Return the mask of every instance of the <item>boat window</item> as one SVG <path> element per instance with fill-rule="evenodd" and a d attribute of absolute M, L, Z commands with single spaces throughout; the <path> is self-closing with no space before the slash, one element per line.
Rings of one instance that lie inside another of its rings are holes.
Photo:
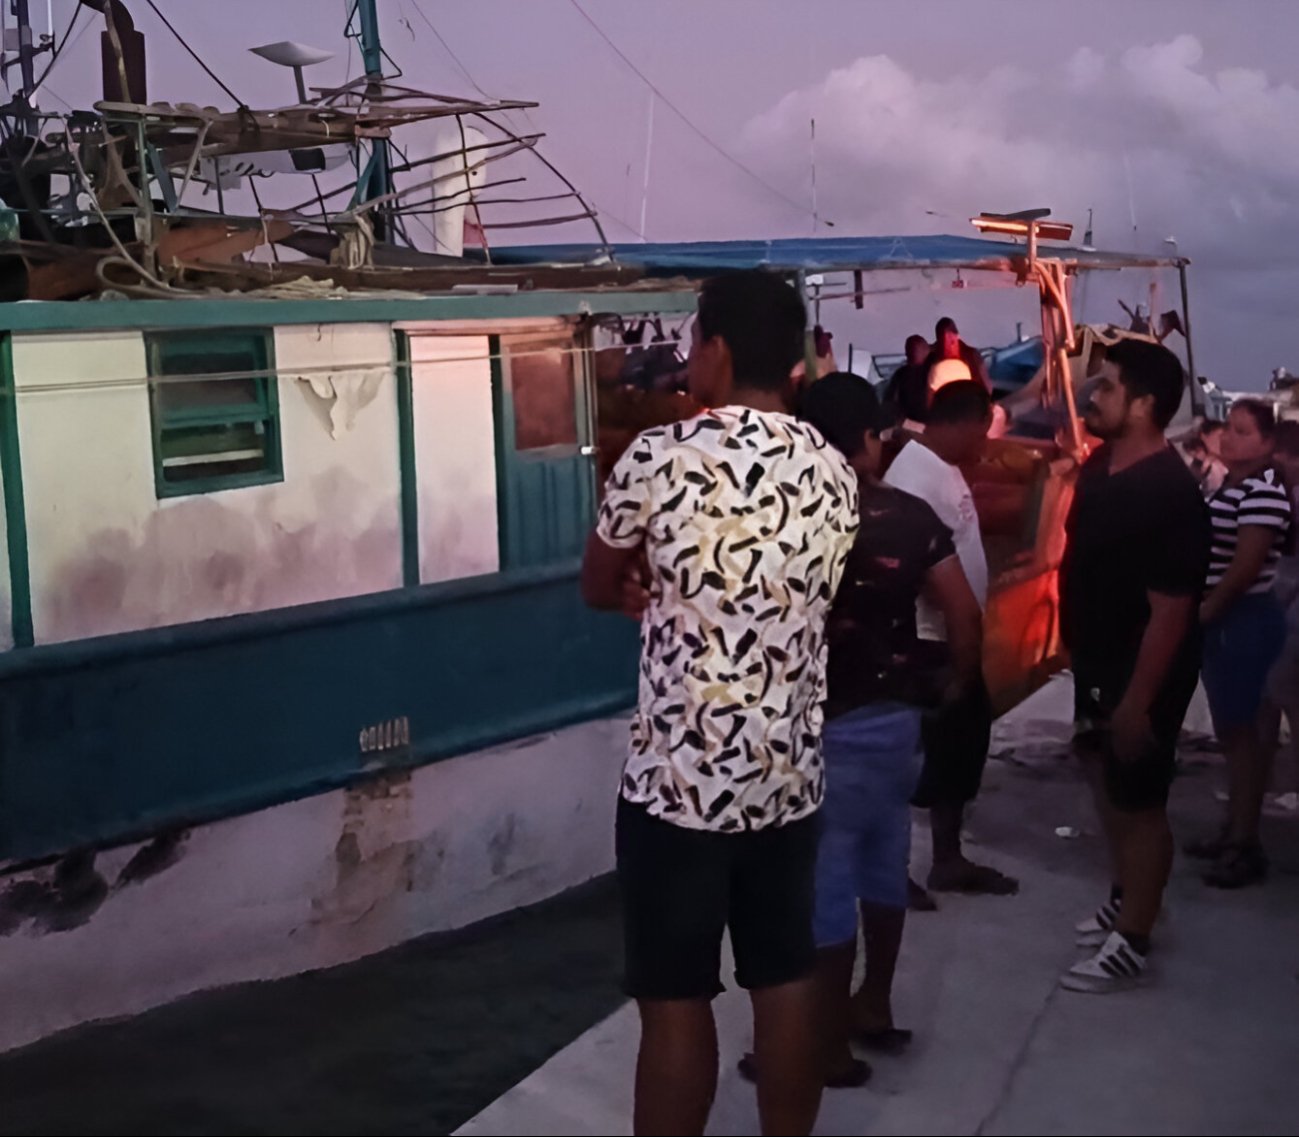
<path fill-rule="evenodd" d="M 270 332 L 261 329 L 155 333 L 148 338 L 148 352 L 156 486 L 158 497 L 189 495 L 280 481 L 282 477 L 278 399 L 271 361 Z"/>
<path fill-rule="evenodd" d="M 508 361 L 513 399 L 516 450 L 521 452 L 562 446 L 573 447 L 578 444 L 578 431 L 575 374 L 577 357 L 571 336 L 560 340 L 540 341 L 516 341 L 508 345 Z"/>
<path fill-rule="evenodd" d="M 599 458 L 598 483 L 602 488 L 619 458 L 641 431 L 688 419 L 701 410 L 686 392 L 685 364 L 680 343 L 660 333 L 656 336 L 643 326 L 638 330 L 633 326 L 631 335 L 604 334 L 594 347 L 595 411 Z"/>

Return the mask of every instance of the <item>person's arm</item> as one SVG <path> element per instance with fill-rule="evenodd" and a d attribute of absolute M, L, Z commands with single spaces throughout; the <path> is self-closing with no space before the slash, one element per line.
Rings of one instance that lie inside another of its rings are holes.
<path fill-rule="evenodd" d="M 1150 710 L 1192 626 L 1195 604 L 1193 595 L 1170 595 L 1151 591 L 1147 593 L 1151 614 L 1141 641 L 1132 675 L 1123 697 L 1110 719 L 1116 755 L 1123 759 L 1139 758 L 1151 735 Z"/>
<path fill-rule="evenodd" d="M 654 465 L 649 446 L 643 436 L 631 445 L 616 464 L 607 482 L 596 525 L 587 542 L 581 572 L 581 593 L 587 605 L 598 610 L 623 612 L 639 620 L 648 602 L 648 565 L 645 546 L 651 510 L 651 471 Z"/>
<path fill-rule="evenodd" d="M 582 564 L 581 589 L 584 601 L 590 608 L 606 611 L 619 611 L 634 619 L 640 619 L 650 598 L 644 567 L 644 546 L 620 548 L 606 544 L 597 531 L 592 531 L 588 538 Z"/>
<path fill-rule="evenodd" d="M 1201 607 L 1200 616 L 1203 623 L 1211 623 L 1220 618 L 1233 602 L 1248 591 L 1259 578 L 1276 537 L 1277 529 L 1266 525 L 1249 525 L 1238 528 L 1236 548 L 1230 565 L 1222 578 L 1205 599 Z"/>
<path fill-rule="evenodd" d="M 1146 538 L 1150 543 L 1144 568 L 1149 617 L 1126 690 L 1110 719 L 1115 755 L 1124 760 L 1140 758 L 1152 738 L 1150 711 L 1195 623 L 1197 603 L 1207 564 L 1209 537 L 1207 510 L 1188 477 L 1186 489 L 1151 503 L 1161 507 L 1160 524 L 1152 524 Z"/>
<path fill-rule="evenodd" d="M 948 646 L 956 681 L 962 690 L 968 690 L 979 682 L 982 672 L 983 613 L 957 556 L 953 554 L 932 567 L 926 575 L 925 586 L 926 597 L 942 612 L 945 622 Z"/>

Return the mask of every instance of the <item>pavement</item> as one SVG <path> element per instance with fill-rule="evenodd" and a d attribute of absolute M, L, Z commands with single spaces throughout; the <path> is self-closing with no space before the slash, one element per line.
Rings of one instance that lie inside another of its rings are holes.
<path fill-rule="evenodd" d="M 1267 835 L 1275 864 L 1268 885 L 1232 894 L 1202 886 L 1192 864 L 1179 859 L 1170 893 L 1170 919 L 1156 950 L 1153 982 L 1142 990 L 1106 996 L 1079 995 L 1058 988 L 1058 975 L 1076 959 L 1072 924 L 1097 906 L 1107 890 L 1101 848 L 1083 785 L 1066 753 L 1072 697 L 1069 677 L 1060 676 L 1000 723 L 984 792 L 970 822 L 970 854 L 1020 878 L 1022 892 L 1015 898 L 943 898 L 940 912 L 910 918 L 896 990 L 895 1013 L 917 1036 L 909 1054 L 875 1060 L 875 1077 L 867 1088 L 827 1092 L 817 1130 L 820 1134 L 1117 1134 L 1293 1134 L 1299 1112 L 1299 821 L 1271 821 Z M 630 1089 L 637 1039 L 635 1009 L 625 1006 L 587 1032 L 457 1131 L 463 1135 L 629 1134 Z M 747 998 L 731 990 L 716 1002 L 723 1070 L 709 1133 L 746 1134 L 758 1132 L 753 1090 L 733 1070 L 752 1038 Z M 1221 760 L 1201 746 L 1185 749 L 1172 809 L 1179 840 L 1214 828 Z M 913 866 L 924 872 L 928 833 L 917 825 Z"/>

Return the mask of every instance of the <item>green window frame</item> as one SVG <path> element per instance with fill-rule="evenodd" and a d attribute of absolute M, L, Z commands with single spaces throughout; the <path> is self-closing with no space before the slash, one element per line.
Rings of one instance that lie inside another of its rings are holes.
<path fill-rule="evenodd" d="M 253 328 L 152 333 L 146 337 L 156 493 L 159 498 L 189 496 L 279 482 L 284 479 L 278 401 L 271 331 Z"/>

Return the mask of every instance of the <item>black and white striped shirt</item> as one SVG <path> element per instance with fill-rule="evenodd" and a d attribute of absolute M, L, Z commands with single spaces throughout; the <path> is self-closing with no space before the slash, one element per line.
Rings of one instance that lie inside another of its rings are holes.
<path fill-rule="evenodd" d="M 1212 545 L 1207 584 L 1211 588 L 1220 582 L 1230 566 L 1236 550 L 1239 529 L 1244 526 L 1264 526 L 1274 530 L 1275 536 L 1259 577 L 1248 590 L 1250 595 L 1270 592 L 1276 577 L 1278 565 L 1292 523 L 1291 504 L 1284 484 L 1276 470 L 1269 468 L 1235 485 L 1224 484 L 1209 501 L 1212 530 Z"/>

